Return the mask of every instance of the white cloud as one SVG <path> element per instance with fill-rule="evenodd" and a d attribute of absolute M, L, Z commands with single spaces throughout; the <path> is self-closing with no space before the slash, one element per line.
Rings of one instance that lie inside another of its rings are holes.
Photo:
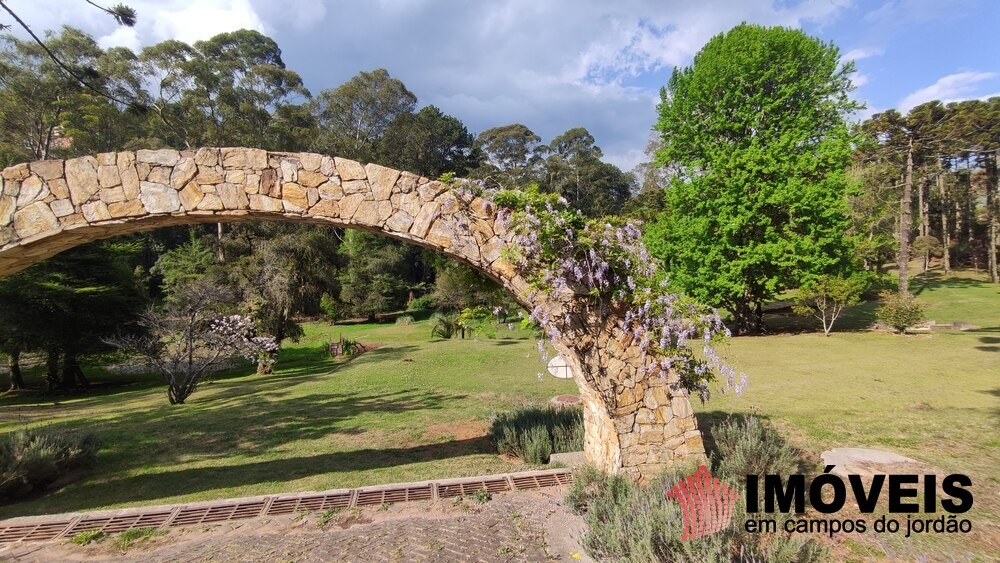
<path fill-rule="evenodd" d="M 853 84 L 857 89 L 869 83 L 871 78 L 866 74 L 856 71 L 849 76 Z"/>
<path fill-rule="evenodd" d="M 883 49 L 873 48 L 854 48 L 842 55 L 842 60 L 847 61 L 851 60 L 856 61 L 880 55 L 883 53 Z"/>
<path fill-rule="evenodd" d="M 80 28 L 94 36 L 102 47 L 123 46 L 136 50 L 144 46 L 168 39 L 175 39 L 190 43 L 209 38 L 219 33 L 246 28 L 264 32 L 270 31 L 249 0 L 130 0 L 127 4 L 136 10 L 138 16 L 135 28 L 121 27 L 108 15 L 82 1 L 74 0 L 41 0 L 14 7 L 34 30 L 56 30 L 64 25 Z M 320 0 L 286 0 L 283 4 L 290 8 L 303 3 L 316 2 Z M 293 14 L 292 10 L 286 10 L 284 14 Z"/>
<path fill-rule="evenodd" d="M 37 0 L 28 3 L 35 27 L 56 29 L 67 22 L 99 37 L 103 46 L 124 45 L 136 50 L 168 38 L 190 42 L 242 27 L 263 31 L 279 42 L 286 65 L 300 73 L 313 93 L 339 85 L 358 72 L 384 66 L 419 96 L 421 104 L 432 103 L 463 121 L 474 132 L 513 122 L 525 123 L 546 141 L 572 127 L 587 127 L 610 160 L 628 171 L 642 159 L 641 153 L 656 117 L 657 90 L 668 81 L 670 68 L 687 64 L 708 39 L 742 22 L 793 27 L 832 21 L 842 14 L 850 0 L 657 0 L 543 0 L 496 0 L 489 2 L 410 0 L 382 0 L 366 2 L 344 0 L 128 0 L 140 16 L 135 30 L 120 30 L 110 18 L 81 0 Z"/>
<path fill-rule="evenodd" d="M 134 6 L 139 14 L 138 33 L 148 39 L 143 43 L 147 44 L 168 39 L 174 39 L 189 43 L 210 38 L 220 33 L 244 29 L 251 29 L 262 32 L 267 31 L 260 18 L 248 0 L 202 0 L 195 2 L 173 1 L 163 2 L 137 1 Z"/>
<path fill-rule="evenodd" d="M 908 95 L 898 103 L 901 112 L 907 112 L 914 107 L 923 103 L 934 100 L 945 102 L 955 101 L 986 96 L 985 94 L 976 94 L 982 83 L 998 78 L 1000 74 L 993 72 L 960 72 L 944 76 L 931 85 L 920 89 Z"/>

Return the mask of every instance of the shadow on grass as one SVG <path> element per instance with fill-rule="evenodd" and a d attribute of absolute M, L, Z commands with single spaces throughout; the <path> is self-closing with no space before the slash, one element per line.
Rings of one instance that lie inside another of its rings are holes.
<path fill-rule="evenodd" d="M 946 276 L 939 272 L 931 271 L 929 272 L 915 275 L 910 280 L 910 292 L 918 296 L 924 291 L 929 289 L 952 288 L 967 288 L 977 287 L 986 288 L 996 286 L 987 280 L 981 280 L 960 276 Z"/>
<path fill-rule="evenodd" d="M 980 391 L 981 393 L 988 394 L 1000 399 L 1000 388 L 995 388 L 993 389 L 984 391 Z M 991 409 L 991 416 L 999 421 L 1000 421 L 1000 405 L 999 405 Z"/>
<path fill-rule="evenodd" d="M 86 368 L 92 384 L 89 388 L 82 388 L 46 390 L 42 372 L 36 369 L 26 376 L 28 388 L 12 393 L 0 393 L 0 406 L 32 405 L 41 408 L 48 406 L 59 407 L 63 401 L 81 399 L 103 399 L 112 398 L 123 393 L 160 389 L 166 394 L 166 381 L 160 374 L 150 372 L 126 376 L 106 372 L 102 369 Z M 284 381 L 336 372 L 351 364 L 373 361 L 396 360 L 417 349 L 414 345 L 378 348 L 355 356 L 348 356 L 335 359 L 330 357 L 324 345 L 309 347 L 284 348 L 279 354 L 277 369 L 273 374 L 263 375 L 246 387 L 251 394 L 262 389 L 257 382 L 271 380 Z M 216 372 L 208 377 L 199 385 L 199 389 L 231 380 L 255 376 L 256 366 L 244 360 L 239 360 L 239 366 Z"/>
<path fill-rule="evenodd" d="M 791 312 L 791 307 L 778 306 L 764 313 L 765 332 L 756 336 L 765 336 L 780 334 L 822 333 L 822 326 L 820 320 L 812 316 L 797 315 Z M 882 304 L 875 300 L 844 308 L 843 312 L 835 322 L 831 334 L 842 332 L 857 332 L 869 330 L 876 320 L 875 310 Z M 750 333 L 746 336 L 755 336 Z"/>
<path fill-rule="evenodd" d="M 175 495 L 186 495 L 204 491 L 237 487 L 263 483 L 286 482 L 327 473 L 354 471 L 365 471 L 416 463 L 434 461 L 475 454 L 492 453 L 493 449 L 488 437 L 481 437 L 451 441 L 434 444 L 386 449 L 364 449 L 254 462 L 223 467 L 192 468 L 107 479 L 84 484 L 76 488 L 74 494 L 82 500 L 77 510 L 85 510 L 110 504 L 153 500 Z M 26 505 L 30 514 L 34 507 Z"/>

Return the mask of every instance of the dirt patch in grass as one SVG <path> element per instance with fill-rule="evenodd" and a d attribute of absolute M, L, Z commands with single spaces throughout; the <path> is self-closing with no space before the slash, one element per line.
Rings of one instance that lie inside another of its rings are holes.
<path fill-rule="evenodd" d="M 424 441 L 431 440 L 435 442 L 455 440 L 457 441 L 468 440 L 484 437 L 488 437 L 489 424 L 485 421 L 472 419 L 453 422 L 432 424 L 426 429 L 423 434 Z"/>

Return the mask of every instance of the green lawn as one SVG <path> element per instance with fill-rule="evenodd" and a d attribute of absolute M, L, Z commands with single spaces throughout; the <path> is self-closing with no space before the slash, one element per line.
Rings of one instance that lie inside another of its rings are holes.
<path fill-rule="evenodd" d="M 266 377 L 250 375 L 251 369 L 222 377 L 198 390 L 184 406 L 168 406 L 162 387 L 141 379 L 128 386 L 116 375 L 117 384 L 98 394 L 52 401 L 41 395 L 0 397 L 0 431 L 13 430 L 26 423 L 94 429 L 104 442 L 96 466 L 86 478 L 42 499 L 0 507 L 0 518 L 35 514 L 333 488 L 502 472 L 520 468 L 495 456 L 483 435 L 490 413 L 524 403 L 543 403 L 555 395 L 575 392 L 575 383 L 546 375 L 540 382 L 536 374 L 544 369 L 534 340 L 524 332 L 501 329 L 496 339 L 433 341 L 426 321 L 407 326 L 390 324 L 331 327 L 322 323 L 307 324 L 307 337 L 283 350 L 276 373 Z M 379 348 L 346 361 L 331 361 L 324 352 L 325 342 L 342 334 Z"/>
<path fill-rule="evenodd" d="M 542 403 L 555 395 L 576 392 L 573 383 L 535 375 L 543 368 L 532 337 L 502 329 L 497 340 L 430 340 L 426 321 L 412 325 L 307 325 L 307 338 L 284 349 L 276 374 L 262 378 L 245 371 L 223 376 L 194 394 L 187 405 L 169 407 L 161 387 L 150 379 L 94 376 L 114 383 L 95 394 L 53 401 L 41 395 L 0 396 L 0 432 L 28 423 L 94 428 L 105 441 L 96 467 L 86 478 L 42 499 L 0 507 L 0 517 L 332 488 L 506 471 L 519 468 L 493 454 L 482 432 L 491 412 L 526 402 Z M 817 463 L 824 448 L 853 446 L 884 448 L 924 461 L 945 471 L 967 473 L 974 482 L 973 535 L 957 537 L 886 538 L 888 548 L 902 558 L 990 558 L 1000 547 L 1000 288 L 973 275 L 916 277 L 911 287 L 937 322 L 966 321 L 982 328 L 901 336 L 862 330 L 871 321 L 874 303 L 855 307 L 830 337 L 804 331 L 800 320 L 793 333 L 735 338 L 726 348 L 736 366 L 748 374 L 751 387 L 740 397 L 718 394 L 707 404 L 695 406 L 704 428 L 732 413 L 754 410 L 774 421 L 807 458 Z M 323 353 L 324 343 L 342 334 L 379 348 L 349 361 L 332 361 Z M 853 553 L 885 557 L 883 549 L 862 541 Z M 768 319 L 771 326 L 781 326 L 790 320 L 777 316 Z"/>
<path fill-rule="evenodd" d="M 737 367 L 748 374 L 751 384 L 742 397 L 717 395 L 707 404 L 697 408 L 704 427 L 730 412 L 757 411 L 776 422 L 792 442 L 818 463 L 821 451 L 835 447 L 868 447 L 891 450 L 937 467 L 948 473 L 966 473 L 972 478 L 975 504 L 968 516 L 974 523 L 974 534 L 955 538 L 925 536 L 890 542 L 897 555 L 909 559 L 928 554 L 934 561 L 971 552 L 983 557 L 1000 553 L 1000 305 L 1000 288 L 981 277 L 967 275 L 948 278 L 937 276 L 915 279 L 910 288 L 927 307 L 928 317 L 942 323 L 965 320 L 982 328 L 968 331 L 945 331 L 904 336 L 860 331 L 834 332 L 829 338 L 813 333 L 734 338 L 727 350 Z M 856 318 L 866 317 L 874 307 L 869 303 L 851 314 Z"/>

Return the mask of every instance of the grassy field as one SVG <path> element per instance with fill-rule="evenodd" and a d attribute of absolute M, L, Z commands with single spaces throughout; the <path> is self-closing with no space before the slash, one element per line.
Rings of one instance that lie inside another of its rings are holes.
<path fill-rule="evenodd" d="M 897 555 L 909 559 L 928 554 L 933 560 L 957 558 L 964 560 L 968 552 L 984 557 L 1000 554 L 1000 305 L 1000 288 L 983 278 L 969 274 L 947 278 L 937 275 L 916 278 L 910 288 L 926 306 L 928 318 L 943 323 L 965 321 L 980 327 L 970 331 L 944 331 L 903 336 L 854 330 L 873 314 L 873 304 L 862 305 L 848 314 L 847 330 L 824 337 L 822 332 L 735 338 L 728 350 L 737 367 L 749 374 L 751 384 L 742 397 L 717 395 L 698 411 L 704 427 L 731 412 L 755 411 L 775 421 L 792 443 L 818 464 L 820 452 L 833 447 L 867 447 L 890 450 L 929 464 L 948 473 L 963 473 L 972 477 L 975 505 L 967 516 L 974 523 L 974 533 L 963 537 L 915 536 L 905 540 L 890 535 L 884 538 Z M 787 319 L 776 317 L 768 319 L 771 326 L 782 326 Z M 884 555 L 883 550 L 861 551 L 861 555 Z"/>
<path fill-rule="evenodd" d="M 26 424 L 47 424 L 97 430 L 104 444 L 96 466 L 85 478 L 41 499 L 0 507 L 0 517 L 334 488 L 491 473 L 519 469 L 495 455 L 484 432 L 491 413 L 519 404 L 543 403 L 556 395 L 575 392 L 574 382 L 535 375 L 544 369 L 534 340 L 524 332 L 501 330 L 495 340 L 432 340 L 426 321 L 408 325 L 361 325 L 332 327 L 322 323 L 307 324 L 307 338 L 285 347 L 274 375 L 259 377 L 249 369 L 222 377 L 198 390 L 184 406 L 168 406 L 162 386 L 156 380 L 139 379 L 129 384 L 118 375 L 98 394 L 54 400 L 36 394 L 0 397 L 0 431 L 10 431 Z M 325 343 L 342 334 L 378 348 L 348 360 L 332 361 L 325 352 Z"/>
<path fill-rule="evenodd" d="M 111 383 L 96 394 L 56 400 L 39 395 L 0 396 L 0 432 L 28 424 L 49 424 L 98 430 L 105 443 L 96 468 L 83 479 L 47 497 L 0 508 L 0 517 L 343 487 L 505 471 L 518 468 L 493 454 L 483 432 L 491 412 L 576 391 L 573 383 L 535 375 L 543 369 L 533 338 L 502 328 L 498 340 L 431 340 L 426 322 L 408 325 L 307 326 L 307 338 L 284 349 L 276 374 L 261 378 L 246 371 L 226 375 L 198 391 L 187 405 L 170 407 L 155 380 L 103 377 Z M 888 549 L 902 558 L 988 558 L 1000 550 L 1000 288 L 975 275 L 917 276 L 911 288 L 927 306 L 928 317 L 942 323 L 964 320 L 980 328 L 900 336 L 863 330 L 873 319 L 874 304 L 863 304 L 848 312 L 831 337 L 804 330 L 806 322 L 771 314 L 768 325 L 792 330 L 770 336 L 735 338 L 727 347 L 733 363 L 750 376 L 750 388 L 740 397 L 718 394 L 706 405 L 694 405 L 704 428 L 732 413 L 755 411 L 772 420 L 807 459 L 817 462 L 823 449 L 854 446 L 890 449 L 946 471 L 970 474 L 974 482 L 973 534 L 960 537 L 883 538 L 883 548 L 873 541 L 848 542 L 855 556 L 884 556 Z M 327 359 L 323 343 L 342 334 L 379 348 L 347 362 Z"/>

